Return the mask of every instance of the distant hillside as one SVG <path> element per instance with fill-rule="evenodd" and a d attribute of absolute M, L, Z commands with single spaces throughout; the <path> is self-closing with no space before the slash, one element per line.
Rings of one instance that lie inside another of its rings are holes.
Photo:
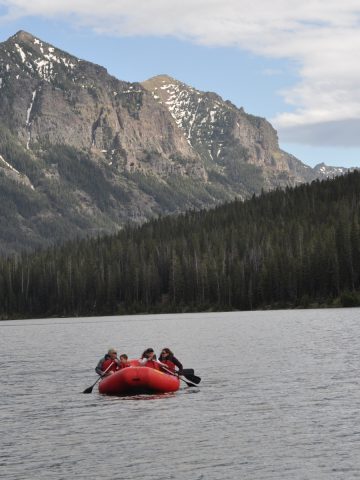
<path fill-rule="evenodd" d="M 326 166 L 318 170 L 308 167 L 292 156 L 279 149 L 276 132 L 266 120 L 250 115 L 213 93 L 204 93 L 166 76 L 156 77 L 142 84 L 125 82 L 110 76 L 103 67 L 79 59 L 48 44 L 26 32 L 21 31 L 0 45 L 0 254 L 47 246 L 72 238 L 116 232 L 129 222 L 141 223 L 160 214 L 177 213 L 190 209 L 209 208 L 235 198 L 243 199 L 278 186 L 285 187 L 327 176 Z M 341 172 L 333 170 L 331 175 Z"/>
<path fill-rule="evenodd" d="M 167 312 L 300 307 L 315 306 L 360 305 L 360 172 L 356 172 L 334 179 L 271 192 L 244 202 L 236 201 L 209 211 L 196 212 L 154 220 L 138 228 L 128 228 L 114 236 L 72 243 L 63 247 L 36 254 L 0 261 L 0 314 L 3 318 L 71 315 L 96 315 L 141 312 Z"/>

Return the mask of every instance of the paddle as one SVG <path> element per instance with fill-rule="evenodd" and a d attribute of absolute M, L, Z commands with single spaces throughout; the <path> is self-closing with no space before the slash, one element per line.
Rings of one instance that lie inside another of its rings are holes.
<path fill-rule="evenodd" d="M 185 380 L 179 375 L 166 368 L 161 362 L 158 362 L 161 368 L 165 371 L 171 375 L 178 377 L 178 378 L 184 382 L 190 387 L 197 387 L 197 385 L 195 383 L 189 382 Z"/>
<path fill-rule="evenodd" d="M 183 369 L 181 375 L 188 379 L 190 381 L 194 383 L 199 384 L 201 381 L 201 377 L 196 376 L 194 373 L 194 369 L 188 368 L 187 369 Z"/>
<path fill-rule="evenodd" d="M 104 377 L 107 372 L 111 367 L 114 363 L 113 361 L 104 372 L 101 376 L 100 375 L 96 381 L 95 381 L 93 385 L 87 388 L 83 391 L 83 394 L 88 394 L 92 393 L 92 391 L 94 387 L 98 382 L 98 381 Z"/>
<path fill-rule="evenodd" d="M 199 377 L 193 374 L 185 373 L 184 374 L 184 369 L 182 372 L 182 376 L 183 376 L 190 381 L 196 384 L 199 384 L 201 381 L 201 377 Z M 186 370 L 185 371 L 186 373 Z"/>

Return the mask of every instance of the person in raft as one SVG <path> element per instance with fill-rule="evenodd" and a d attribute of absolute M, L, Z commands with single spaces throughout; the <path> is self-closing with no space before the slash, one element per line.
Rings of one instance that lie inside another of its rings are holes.
<path fill-rule="evenodd" d="M 117 358 L 117 353 L 116 349 L 112 348 L 110 348 L 103 358 L 102 357 L 95 368 L 96 373 L 101 376 L 107 376 L 113 374 L 117 369 L 119 364 L 119 360 Z"/>
<path fill-rule="evenodd" d="M 139 361 L 140 366 L 144 366 L 152 368 L 158 370 L 160 370 L 160 366 L 156 360 L 156 356 L 154 350 L 151 348 L 147 348 L 143 353 L 141 358 Z"/>
<path fill-rule="evenodd" d="M 118 370 L 126 368 L 131 366 L 131 364 L 129 363 L 127 354 L 121 354 L 119 358 Z"/>
<path fill-rule="evenodd" d="M 183 366 L 179 360 L 175 357 L 173 353 L 169 348 L 166 347 L 162 349 L 162 350 L 159 357 L 159 362 L 164 365 L 166 369 L 170 370 L 170 371 L 181 375 L 183 370 Z M 178 369 L 178 371 L 176 371 L 176 366 Z"/>

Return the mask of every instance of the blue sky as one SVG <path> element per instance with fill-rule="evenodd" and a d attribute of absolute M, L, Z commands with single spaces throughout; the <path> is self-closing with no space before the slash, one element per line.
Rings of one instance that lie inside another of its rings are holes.
<path fill-rule="evenodd" d="M 353 60 L 360 44 L 358 15 L 359 9 L 353 0 L 328 0 L 321 11 L 318 0 L 310 0 L 305 9 L 292 0 L 273 0 L 271 10 L 267 10 L 266 0 L 185 0 L 180 4 L 171 0 L 137 0 L 135 13 L 132 0 L 120 0 L 101 4 L 92 0 L 53 0 L 49 4 L 40 0 L 0 0 L 0 42 L 22 29 L 29 32 L 43 40 L 79 57 L 105 66 L 110 73 L 123 80 L 141 81 L 158 74 L 168 74 L 200 90 L 214 91 L 249 113 L 267 118 L 279 132 L 280 147 L 312 166 L 323 161 L 329 165 L 348 166 L 360 166 L 360 96 L 359 91 L 360 69 Z"/>

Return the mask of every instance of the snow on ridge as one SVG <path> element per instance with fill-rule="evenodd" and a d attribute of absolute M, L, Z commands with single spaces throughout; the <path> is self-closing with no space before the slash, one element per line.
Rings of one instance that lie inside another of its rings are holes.
<path fill-rule="evenodd" d="M 152 90 L 153 98 L 162 104 L 161 98 L 179 128 L 183 130 L 187 141 L 191 146 L 195 136 L 197 140 L 204 141 L 204 136 L 209 140 L 207 144 L 207 151 L 210 158 L 214 161 L 214 156 L 220 158 L 223 148 L 223 143 L 216 142 L 216 150 L 212 138 L 212 134 L 217 127 L 219 118 L 225 114 L 224 105 L 218 100 L 208 100 L 206 95 L 199 91 L 180 82 L 170 82 L 167 80 L 162 80 L 160 86 Z M 206 134 L 204 131 L 204 125 L 207 125 Z M 224 128 L 218 132 L 224 134 Z M 159 90 L 164 91 L 159 97 Z"/>
<path fill-rule="evenodd" d="M 62 64 L 66 67 L 72 70 L 77 66 L 69 59 L 65 57 L 59 57 L 54 54 L 50 52 L 50 53 L 43 55 L 43 58 L 40 57 L 34 60 L 38 74 L 45 80 L 49 81 L 55 78 L 56 74 L 54 71 L 54 62 L 60 65 Z"/>
<path fill-rule="evenodd" d="M 196 118 L 201 98 L 197 100 L 196 109 L 195 107 L 192 95 L 196 90 L 190 87 L 186 87 L 177 83 L 168 83 L 163 79 L 160 89 L 166 91 L 167 95 L 166 104 L 170 113 L 179 127 L 186 131 L 186 136 L 189 143 L 192 135 L 192 131 Z M 157 101 L 161 98 L 152 91 L 153 96 Z"/>
<path fill-rule="evenodd" d="M 3 158 L 3 157 L 0 153 L 0 161 L 1 161 L 11 170 L 20 175 L 22 174 L 17 170 Z"/>
<path fill-rule="evenodd" d="M 34 57 L 33 52 L 27 51 L 17 43 L 15 43 L 15 47 L 21 58 L 23 64 L 24 64 L 30 69 L 34 71 L 34 68 L 40 77 L 46 81 L 50 81 L 54 79 L 56 75 L 54 68 L 55 64 L 63 65 L 72 70 L 76 67 L 76 63 L 72 58 L 56 55 L 54 47 L 44 45 L 39 39 L 35 38 L 33 42 L 37 46 L 41 53 L 37 58 L 30 58 Z M 11 68 L 7 65 L 7 71 Z"/>
<path fill-rule="evenodd" d="M 23 50 L 18 44 L 19 43 L 15 43 L 15 46 L 17 50 L 21 57 L 23 63 L 25 63 L 26 59 L 26 55 Z"/>

